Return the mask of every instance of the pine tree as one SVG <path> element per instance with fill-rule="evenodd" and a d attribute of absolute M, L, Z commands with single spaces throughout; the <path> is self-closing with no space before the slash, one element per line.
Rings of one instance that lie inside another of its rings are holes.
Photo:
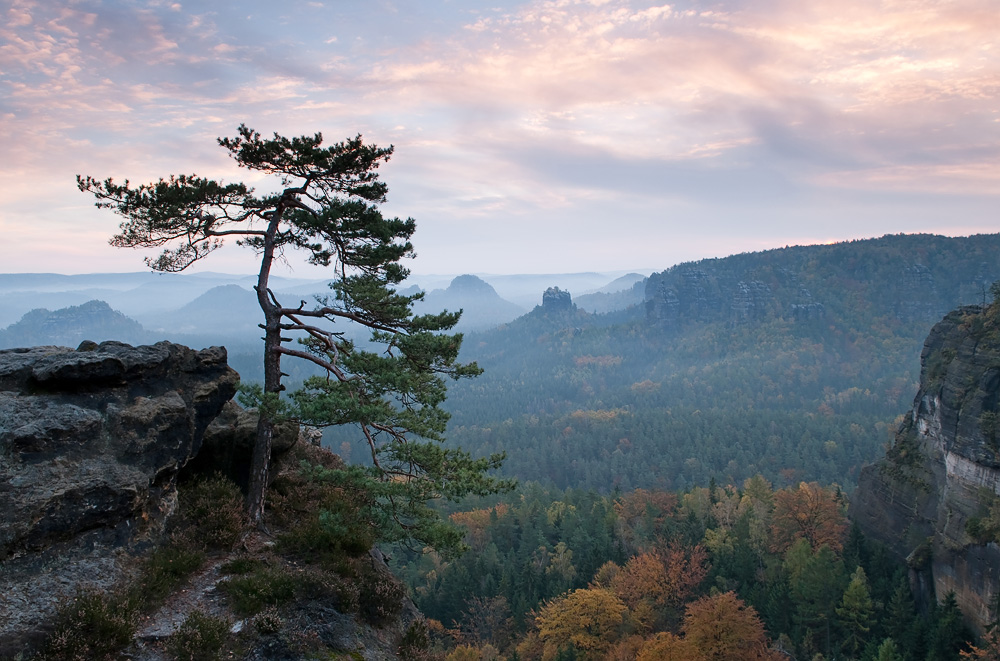
<path fill-rule="evenodd" d="M 864 570 L 859 566 L 855 571 L 838 607 L 836 608 L 837 620 L 844 634 L 842 648 L 846 654 L 852 657 L 856 657 L 866 644 L 874 612 L 874 608 Z"/>
<path fill-rule="evenodd" d="M 875 661 L 904 661 L 904 658 L 894 640 L 890 637 L 883 640 L 882 644 L 879 646 L 877 656 Z"/>
<path fill-rule="evenodd" d="M 951 661 L 959 658 L 960 651 L 965 648 L 972 639 L 972 635 L 965 623 L 961 612 L 958 606 L 954 592 L 948 592 L 943 601 L 938 604 L 932 613 L 932 626 L 927 657 L 929 661 Z"/>
<path fill-rule="evenodd" d="M 108 208 L 126 219 L 110 243 L 117 247 L 163 248 L 162 254 L 145 262 L 156 271 L 180 272 L 232 240 L 255 251 L 261 257 L 256 287 L 264 328 L 263 386 L 249 391 L 249 400 L 258 407 L 259 419 L 250 472 L 247 508 L 253 522 L 262 524 L 272 438 L 277 421 L 288 418 L 315 425 L 356 424 L 368 443 L 374 468 L 331 476 L 341 487 L 367 493 L 378 528 L 393 538 L 409 537 L 450 548 L 460 543 L 460 536 L 426 506 L 428 499 L 494 492 L 510 485 L 485 475 L 502 461 L 500 455 L 478 460 L 459 450 L 443 449 L 439 444 L 448 416 L 440 407 L 445 397 L 444 375 L 456 379 L 479 374 L 478 366 L 456 362 L 462 336 L 444 334 L 458 321 L 458 313 L 414 315 L 411 307 L 422 295 L 403 296 L 394 291 L 409 273 L 399 261 L 413 254 L 414 219 L 384 218 L 379 209 L 388 192 L 376 169 L 390 157 L 393 149 L 364 144 L 360 136 L 323 148 L 321 135 L 268 139 L 242 124 L 236 137 L 217 140 L 240 167 L 277 178 L 279 192 L 258 194 L 244 183 L 227 184 L 193 175 L 181 175 L 138 186 L 77 176 L 78 188 L 95 196 L 98 208 Z M 311 263 L 332 268 L 331 293 L 314 304 L 283 304 L 269 286 L 272 264 L 288 250 L 303 251 Z M 282 358 L 301 358 L 322 370 L 323 376 L 307 379 L 302 390 L 282 398 Z M 361 350 L 344 332 L 353 327 L 367 329 L 380 352 Z M 295 333 L 299 336 L 299 347 L 287 346 Z"/>

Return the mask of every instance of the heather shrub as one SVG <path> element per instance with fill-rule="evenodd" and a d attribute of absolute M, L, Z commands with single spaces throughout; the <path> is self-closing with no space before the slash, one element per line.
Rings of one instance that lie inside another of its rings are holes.
<path fill-rule="evenodd" d="M 231 625 L 226 619 L 209 615 L 199 611 L 192 611 L 167 642 L 167 651 L 170 656 L 178 661 L 216 661 L 223 658 L 229 635 Z"/>

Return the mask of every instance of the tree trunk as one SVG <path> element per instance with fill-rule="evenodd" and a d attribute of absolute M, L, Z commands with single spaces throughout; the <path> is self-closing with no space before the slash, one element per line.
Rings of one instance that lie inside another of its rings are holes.
<path fill-rule="evenodd" d="M 258 422 L 257 433 L 253 450 L 248 491 L 246 502 L 247 512 L 251 525 L 259 528 L 263 523 L 264 495 L 267 487 L 273 430 L 274 425 L 268 416 L 261 415 Z"/>
<path fill-rule="evenodd" d="M 265 319 L 264 328 L 265 332 L 263 364 L 264 370 L 264 400 L 261 404 L 256 436 L 252 456 L 246 506 L 251 525 L 263 528 L 263 516 L 275 422 L 272 406 L 276 406 L 281 391 L 280 348 L 281 336 L 279 308 L 268 298 L 269 274 L 274 252 L 274 240 L 279 224 L 283 208 L 280 202 L 270 220 L 266 233 L 257 286 L 257 297 Z M 271 401 L 269 396 L 273 396 L 275 401 Z"/>

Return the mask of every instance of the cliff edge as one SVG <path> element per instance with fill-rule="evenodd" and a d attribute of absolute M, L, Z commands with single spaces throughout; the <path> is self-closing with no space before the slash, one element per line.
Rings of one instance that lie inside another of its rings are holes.
<path fill-rule="evenodd" d="M 0 656 L 37 633 L 34 623 L 47 618 L 82 585 L 110 588 L 128 573 L 127 550 L 156 536 L 176 505 L 177 472 L 199 451 L 205 430 L 237 390 L 239 375 L 228 366 L 226 350 L 218 346 L 198 351 L 167 342 L 137 348 L 118 342 L 84 342 L 79 349 L 50 346 L 0 351 L 0 616 Z"/>
<path fill-rule="evenodd" d="M 867 535 L 886 543 L 897 555 L 906 558 L 911 570 L 911 581 L 918 599 L 942 598 L 952 590 L 969 624 L 980 631 L 998 616 L 994 610 L 1000 591 L 1000 547 L 995 536 L 971 535 L 969 523 L 984 518 L 1000 493 L 1000 448 L 998 444 L 997 410 L 1000 403 L 1000 302 L 985 308 L 974 305 L 951 312 L 931 330 L 922 351 L 920 387 L 912 408 L 900 426 L 884 459 L 863 469 L 849 511 Z"/>

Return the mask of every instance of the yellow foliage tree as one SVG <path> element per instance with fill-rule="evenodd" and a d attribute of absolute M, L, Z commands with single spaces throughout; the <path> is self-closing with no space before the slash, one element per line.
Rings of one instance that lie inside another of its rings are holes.
<path fill-rule="evenodd" d="M 478 649 L 467 645 L 460 645 L 453 650 L 446 656 L 445 661 L 481 661 L 481 655 Z"/>
<path fill-rule="evenodd" d="M 560 650 L 572 646 L 586 658 L 601 658 L 620 635 L 627 606 L 616 596 L 604 589 L 578 589 L 544 604 L 536 619 L 540 639 L 543 643 L 543 660 L 547 661 L 556 657 Z"/>
<path fill-rule="evenodd" d="M 651 638 L 640 648 L 636 657 L 636 661 L 692 661 L 690 650 L 683 639 L 669 632 L 661 632 Z"/>

